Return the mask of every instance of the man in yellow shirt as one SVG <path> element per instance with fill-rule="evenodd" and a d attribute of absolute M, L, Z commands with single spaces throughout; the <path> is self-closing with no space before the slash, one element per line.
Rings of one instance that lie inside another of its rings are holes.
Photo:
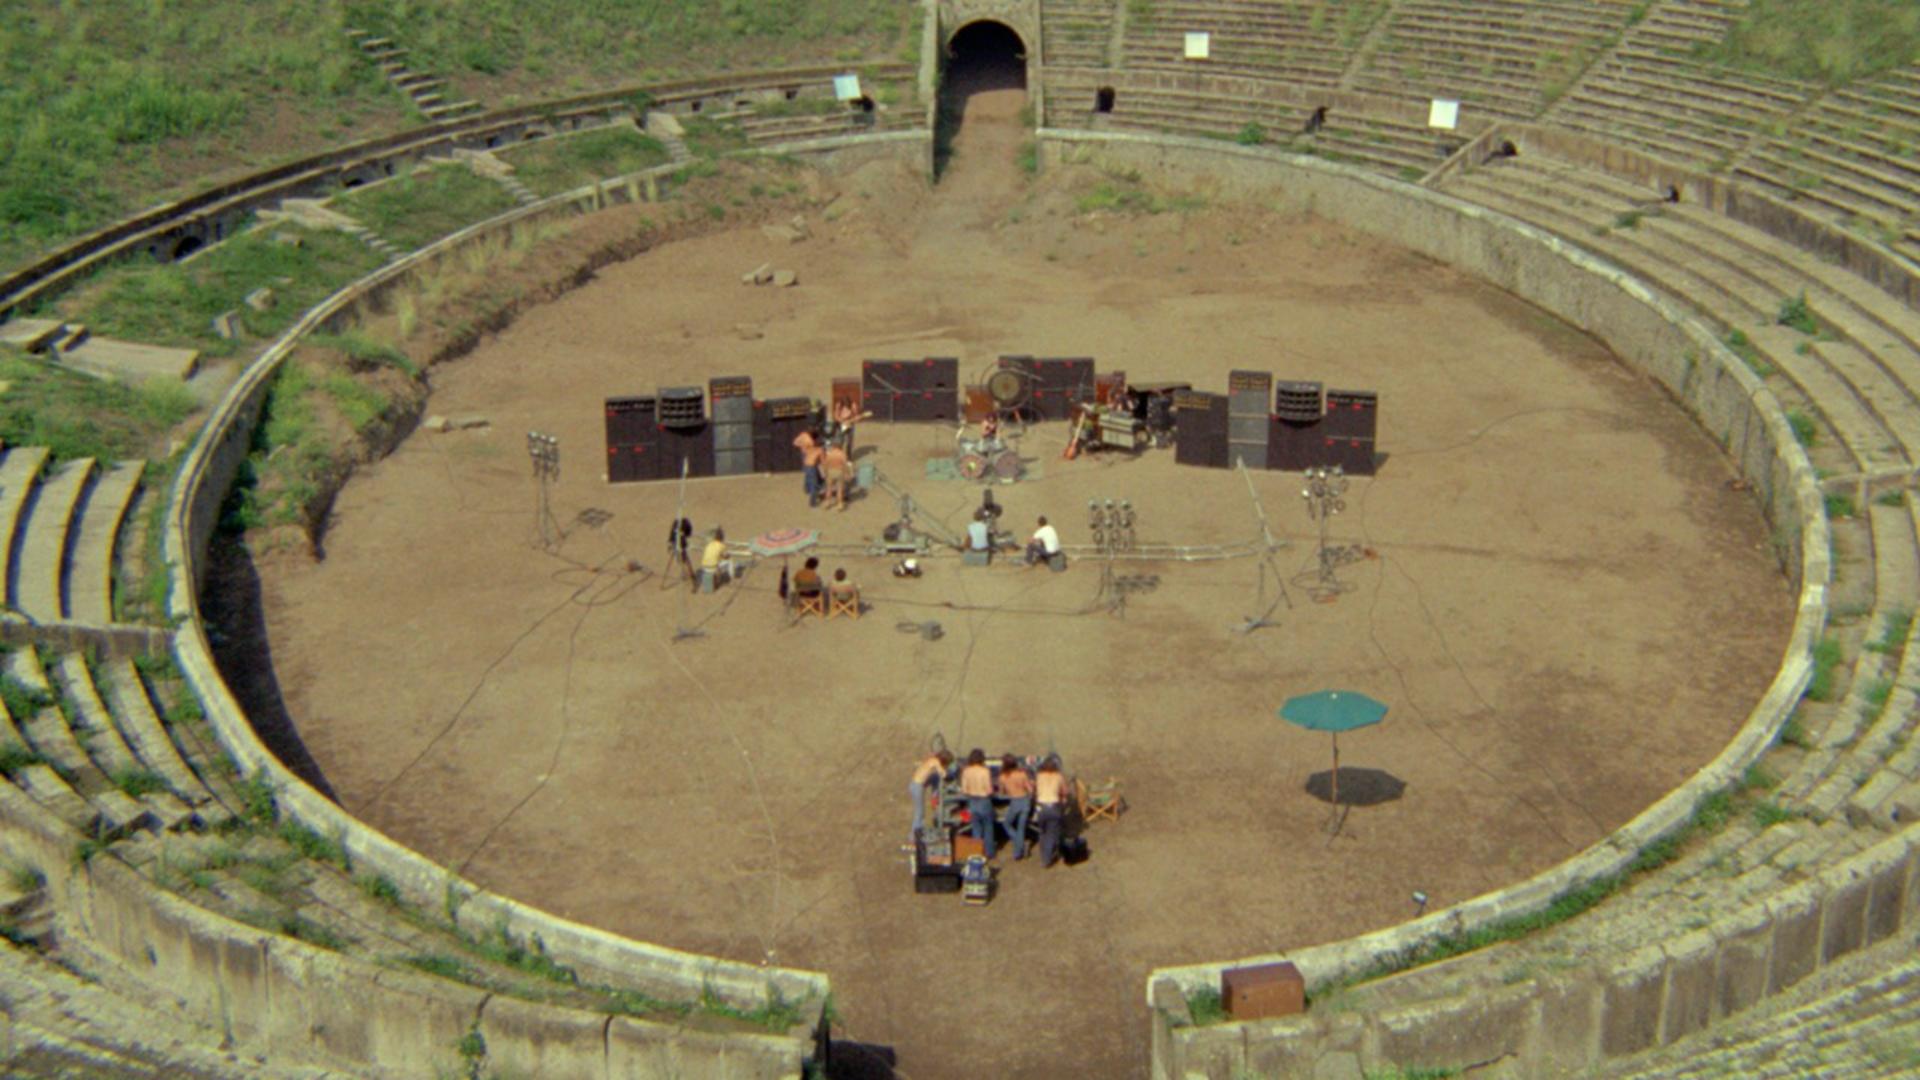
<path fill-rule="evenodd" d="M 734 574 L 734 564 L 727 554 L 727 547 L 723 529 L 716 527 L 703 551 L 701 566 L 702 572 L 712 583 L 714 587 L 732 578 Z"/>

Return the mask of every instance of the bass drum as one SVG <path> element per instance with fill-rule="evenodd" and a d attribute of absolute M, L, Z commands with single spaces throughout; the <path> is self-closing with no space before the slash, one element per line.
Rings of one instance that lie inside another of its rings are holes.
<path fill-rule="evenodd" d="M 962 478 L 971 481 L 978 481 L 985 477 L 989 469 L 989 463 L 985 457 L 977 453 L 968 452 L 960 455 L 956 462 L 956 470 Z"/>
<path fill-rule="evenodd" d="M 1013 482 L 1019 478 L 1021 471 L 1021 463 L 1017 451 L 1009 449 L 1001 452 L 994 459 L 992 465 L 994 475 L 996 479 L 1002 482 Z"/>

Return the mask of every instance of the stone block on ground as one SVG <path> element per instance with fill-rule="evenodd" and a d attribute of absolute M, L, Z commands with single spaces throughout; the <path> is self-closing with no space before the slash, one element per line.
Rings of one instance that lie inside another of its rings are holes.
<path fill-rule="evenodd" d="M 490 427 L 490 419 L 476 414 L 466 414 L 458 416 L 450 417 L 445 420 L 444 431 L 459 431 L 480 429 Z"/>
<path fill-rule="evenodd" d="M 762 285 L 772 281 L 774 270 L 770 263 L 761 265 L 753 270 L 742 275 L 742 284 Z"/>
<path fill-rule="evenodd" d="M 248 307 L 256 311 L 264 312 L 269 310 L 275 305 L 275 293 L 270 287 L 261 287 L 250 292 L 245 296 L 244 301 Z"/>
<path fill-rule="evenodd" d="M 64 355 L 63 363 L 87 373 L 107 378 L 135 381 L 158 376 L 189 380 L 198 370 L 199 352 L 195 350 L 124 342 L 95 337 Z"/>
<path fill-rule="evenodd" d="M 734 327 L 736 336 L 742 340 L 759 340 L 765 337 L 764 330 L 758 325 L 746 323 L 736 323 Z"/>
<path fill-rule="evenodd" d="M 656 137 L 679 138 L 685 136 L 685 130 L 676 117 L 669 113 L 655 111 L 646 113 L 645 132 Z"/>
<path fill-rule="evenodd" d="M 763 236 L 778 243 L 784 243 L 791 244 L 800 242 L 806 238 L 806 233 L 786 225 L 770 224 L 760 228 Z"/>
<path fill-rule="evenodd" d="M 772 284 L 777 287 L 791 287 L 797 284 L 798 280 L 797 272 L 790 270 L 776 270 L 772 277 Z"/>
<path fill-rule="evenodd" d="M 272 234 L 273 242 L 280 245 L 298 248 L 304 246 L 304 238 L 296 233 L 280 231 Z"/>
<path fill-rule="evenodd" d="M 241 334 L 241 324 L 238 311 L 228 311 L 216 315 L 212 321 L 212 328 L 217 337 L 223 340 L 234 340 Z"/>
<path fill-rule="evenodd" d="M 1615 1057 L 1643 1050 L 1657 1042 L 1663 1009 L 1667 959 L 1657 946 L 1635 951 L 1606 974 L 1600 1050 L 1605 1057 Z"/>

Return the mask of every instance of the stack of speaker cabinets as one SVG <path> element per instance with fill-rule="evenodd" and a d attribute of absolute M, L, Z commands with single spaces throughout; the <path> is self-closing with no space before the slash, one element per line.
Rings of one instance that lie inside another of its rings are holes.
<path fill-rule="evenodd" d="M 864 362 L 860 386 L 863 405 L 877 420 L 901 422 L 956 419 L 959 411 L 959 363 L 957 358 L 926 358 L 921 360 L 869 360 Z"/>
<path fill-rule="evenodd" d="M 605 399 L 607 478 L 612 484 L 659 479 L 659 431 L 657 426 L 656 399 L 652 396 L 625 396 Z"/>
<path fill-rule="evenodd" d="M 1323 409 L 1321 384 L 1316 382 L 1280 381 L 1274 386 L 1274 405 L 1269 434 L 1267 467 L 1274 470 L 1299 472 L 1319 464 L 1324 454 L 1320 427 Z"/>
<path fill-rule="evenodd" d="M 1249 469 L 1268 469 L 1271 419 L 1268 406 L 1274 380 L 1270 372 L 1235 370 L 1229 373 L 1228 467 L 1236 468 L 1243 464 Z"/>
<path fill-rule="evenodd" d="M 799 472 L 803 468 L 800 450 L 793 445 L 794 438 L 811 427 L 813 417 L 811 400 L 806 397 L 787 397 L 767 400 L 757 412 L 764 412 L 766 419 L 766 459 L 762 470 L 776 473 Z"/>
<path fill-rule="evenodd" d="M 1071 420 L 1076 404 L 1093 400 L 1095 396 L 1095 364 L 1091 358 L 1040 358 L 1032 361 L 1033 389 L 1031 398 L 1033 413 L 1041 420 Z"/>
<path fill-rule="evenodd" d="M 658 407 L 663 479 L 677 479 L 682 475 L 683 463 L 687 477 L 708 477 L 714 475 L 714 454 L 713 433 L 705 415 L 703 390 L 699 386 L 687 387 L 662 387 L 658 393 Z"/>
<path fill-rule="evenodd" d="M 751 378 L 746 376 L 723 376 L 710 379 L 708 391 L 712 421 L 714 456 L 714 476 L 746 475 L 755 471 L 754 448 L 754 407 Z"/>
<path fill-rule="evenodd" d="M 1229 400 L 1225 395 L 1188 390 L 1174 393 L 1176 463 L 1224 469 L 1228 463 Z"/>
<path fill-rule="evenodd" d="M 1375 472 L 1375 446 L 1378 416 L 1378 397 L 1376 392 L 1333 390 L 1326 392 L 1326 412 L 1320 426 L 1324 441 L 1321 465 L 1339 465 L 1346 474 L 1369 476 Z"/>

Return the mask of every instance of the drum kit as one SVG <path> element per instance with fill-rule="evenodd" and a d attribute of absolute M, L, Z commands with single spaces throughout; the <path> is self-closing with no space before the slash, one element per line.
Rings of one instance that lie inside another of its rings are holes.
<path fill-rule="evenodd" d="M 998 433 L 1006 426 L 1019 424 L 1030 399 L 1031 388 L 1027 374 L 1017 369 L 1003 368 L 992 373 L 985 381 L 985 388 L 993 406 L 991 422 L 979 437 L 969 437 L 963 431 L 956 439 L 955 470 L 965 480 L 977 482 L 1013 483 L 1021 477 L 1023 469 L 1019 452 Z"/>

